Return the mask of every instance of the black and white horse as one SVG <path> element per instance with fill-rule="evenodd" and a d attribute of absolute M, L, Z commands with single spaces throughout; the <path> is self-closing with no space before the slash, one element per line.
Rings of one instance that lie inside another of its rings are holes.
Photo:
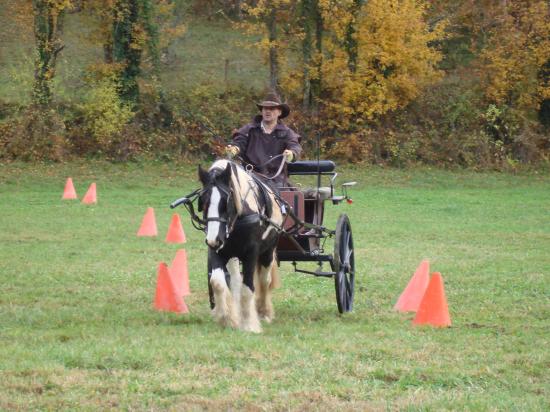
<path fill-rule="evenodd" d="M 211 276 L 209 281 L 214 293 L 215 303 L 213 314 L 216 320 L 222 325 L 258 333 L 261 332 L 260 318 L 269 323 L 275 317 L 271 299 L 271 285 L 277 281 L 275 258 L 275 250 L 283 220 L 282 209 L 272 190 L 247 173 L 240 165 L 226 160 L 217 160 L 207 172 L 199 166 L 199 177 L 203 187 L 199 201 L 199 211 L 202 211 L 206 222 L 206 242 L 209 247 L 209 258 L 212 268 Z M 229 272 L 231 289 L 226 281 L 224 267 Z M 242 264 L 242 278 L 240 271 L 239 260 Z"/>

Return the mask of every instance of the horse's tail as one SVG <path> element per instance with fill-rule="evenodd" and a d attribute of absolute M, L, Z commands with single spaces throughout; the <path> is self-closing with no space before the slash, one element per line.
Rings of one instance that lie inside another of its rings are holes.
<path fill-rule="evenodd" d="M 280 277 L 278 273 L 278 269 L 277 265 L 276 254 L 274 250 L 273 263 L 272 261 L 271 272 L 271 282 L 269 287 L 271 290 L 274 289 L 279 288 L 281 285 Z"/>

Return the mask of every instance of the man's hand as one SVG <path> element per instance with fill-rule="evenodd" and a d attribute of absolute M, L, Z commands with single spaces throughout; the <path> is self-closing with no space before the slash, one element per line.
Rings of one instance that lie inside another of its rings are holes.
<path fill-rule="evenodd" d="M 227 147 L 226 145 L 225 151 L 228 158 L 232 158 L 239 154 L 240 150 L 237 146 L 232 145 L 228 145 Z"/>
<path fill-rule="evenodd" d="M 284 149 L 283 155 L 285 159 L 286 162 L 289 163 L 294 159 L 294 154 L 291 150 L 287 149 L 285 151 Z"/>

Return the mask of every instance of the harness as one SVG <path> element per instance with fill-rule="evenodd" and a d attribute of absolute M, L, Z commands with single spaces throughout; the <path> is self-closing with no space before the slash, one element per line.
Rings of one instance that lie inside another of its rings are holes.
<path fill-rule="evenodd" d="M 259 205 L 263 204 L 265 208 L 265 215 L 269 218 L 271 218 L 273 211 L 273 207 L 271 199 L 269 195 L 275 193 L 263 182 L 258 177 L 253 174 L 249 174 L 249 175 L 255 183 L 258 189 L 259 197 L 256 192 L 253 192 L 257 202 Z M 252 188 L 250 185 L 249 192 Z"/>
<path fill-rule="evenodd" d="M 273 209 L 273 205 L 270 194 L 272 194 L 279 207 L 283 209 L 282 204 L 279 202 L 283 200 L 267 185 L 259 178 L 252 173 L 247 173 L 249 178 L 254 182 L 258 190 L 253 192 L 255 198 L 258 205 L 263 205 L 264 209 L 264 213 L 259 212 L 240 216 L 237 217 L 236 225 L 243 225 L 258 222 L 256 221 L 261 221 L 268 226 L 273 226 L 278 233 L 282 232 L 283 228 L 272 220 Z M 252 185 L 249 186 L 248 192 L 253 189 Z M 246 198 L 248 191 L 244 197 Z"/>
<path fill-rule="evenodd" d="M 258 205 L 264 207 L 264 213 L 258 212 L 245 215 L 238 215 L 236 213 L 229 213 L 234 203 L 233 198 L 236 194 L 229 187 L 222 185 L 215 185 L 218 190 L 227 196 L 227 205 L 228 215 L 232 217 L 229 219 L 221 217 L 208 217 L 205 219 L 196 214 L 193 203 L 199 199 L 199 211 L 203 208 L 200 199 L 203 194 L 212 188 L 211 187 L 201 188 L 197 189 L 186 196 L 173 203 L 171 207 L 175 207 L 180 204 L 184 205 L 191 217 L 191 221 L 194 228 L 204 232 L 209 222 L 218 222 L 226 224 L 226 237 L 227 239 L 236 226 L 244 225 L 262 222 L 268 226 L 273 226 L 277 233 L 284 232 L 283 227 L 272 220 L 273 208 L 273 204 L 270 195 L 272 194 L 279 207 L 283 209 L 286 202 L 259 178 L 252 173 L 247 172 L 247 176 L 254 182 L 258 190 L 252 192 Z M 236 173 L 235 166 L 232 162 L 232 173 Z M 253 190 L 253 185 L 249 185 L 248 191 Z M 239 195 L 242 201 L 244 197 Z M 244 195 L 245 199 L 249 192 Z"/>

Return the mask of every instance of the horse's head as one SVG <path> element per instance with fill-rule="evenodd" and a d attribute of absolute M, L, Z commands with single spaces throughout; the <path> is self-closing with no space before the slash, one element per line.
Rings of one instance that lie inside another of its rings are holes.
<path fill-rule="evenodd" d="M 217 250 L 222 248 L 231 231 L 237 215 L 231 181 L 231 164 L 228 162 L 225 168 L 218 168 L 215 163 L 212 168 L 208 171 L 199 166 L 199 178 L 203 186 L 198 205 L 198 210 L 203 212 L 204 219 L 207 223 L 206 230 L 206 243 L 211 247 Z"/>

